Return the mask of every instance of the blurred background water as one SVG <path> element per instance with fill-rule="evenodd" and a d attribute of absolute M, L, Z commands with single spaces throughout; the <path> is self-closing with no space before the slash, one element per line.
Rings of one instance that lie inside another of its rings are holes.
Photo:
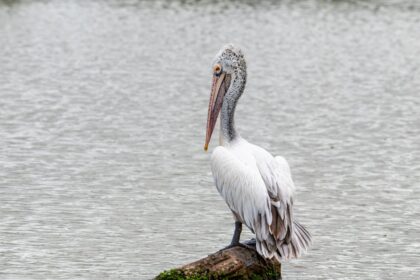
<path fill-rule="evenodd" d="M 80 1 L 2 1 L 0 8 L 0 279 L 149 279 L 161 271 L 193 261 L 227 245 L 231 238 L 233 222 L 227 207 L 213 185 L 209 162 L 210 153 L 203 152 L 206 118 L 211 79 L 211 60 L 222 45 L 230 41 L 242 47 L 248 60 L 248 84 L 236 113 L 238 129 L 246 139 L 288 159 L 297 187 L 295 210 L 298 218 L 313 233 L 314 245 L 303 258 L 284 263 L 284 279 L 420 279 L 420 4 L 416 1 L 198 1 Z M 242 237 L 252 236 L 248 230 Z"/>

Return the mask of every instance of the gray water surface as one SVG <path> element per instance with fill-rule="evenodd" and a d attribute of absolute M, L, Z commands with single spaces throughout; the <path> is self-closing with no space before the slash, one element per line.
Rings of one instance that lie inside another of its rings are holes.
<path fill-rule="evenodd" d="M 244 138 L 288 159 L 296 184 L 295 215 L 313 234 L 314 245 L 304 257 L 284 263 L 284 279 L 420 279 L 420 6 L 417 1 L 354 1 L 210 2 L 80 1 L 0 1 L 0 279 L 149 279 L 161 271 L 196 260 L 227 245 L 231 237 L 233 221 L 228 209 L 213 184 L 209 163 L 210 154 L 203 151 L 207 110 L 211 79 L 211 61 L 223 43 L 232 42 L 242 47 L 248 60 L 248 83 L 236 115 L 237 128 Z M 217 145 L 217 133 L 210 147 Z M 244 238 L 253 236 L 246 230 Z"/>

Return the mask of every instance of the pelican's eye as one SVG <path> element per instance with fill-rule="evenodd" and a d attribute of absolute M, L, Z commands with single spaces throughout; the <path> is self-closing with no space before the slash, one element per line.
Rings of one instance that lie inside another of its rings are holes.
<path fill-rule="evenodd" d="M 219 76 L 222 72 L 222 68 L 220 64 L 215 64 L 217 65 L 214 65 L 213 69 L 214 75 Z"/>

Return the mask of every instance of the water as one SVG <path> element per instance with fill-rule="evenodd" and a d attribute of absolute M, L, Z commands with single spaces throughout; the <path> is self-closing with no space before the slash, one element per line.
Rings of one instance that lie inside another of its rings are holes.
<path fill-rule="evenodd" d="M 420 279 L 420 59 L 420 6 L 413 1 L 301 1 L 230 3 L 190 2 L 81 1 L 7 1 L 0 4 L 0 279 L 149 279 L 161 271 L 193 261 L 223 247 L 229 242 L 233 228 L 231 215 L 212 183 L 208 154 L 203 151 L 207 106 L 211 80 L 211 60 L 225 42 L 233 42 L 243 47 L 249 66 L 247 89 L 237 109 L 237 128 L 246 139 L 288 159 L 297 185 L 295 215 L 313 233 L 314 245 L 305 257 L 283 264 L 284 279 Z M 243 238 L 252 236 L 248 230 Z"/>

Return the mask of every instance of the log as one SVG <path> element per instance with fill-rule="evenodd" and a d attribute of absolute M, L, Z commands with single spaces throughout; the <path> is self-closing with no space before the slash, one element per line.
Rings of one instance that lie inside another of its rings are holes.
<path fill-rule="evenodd" d="M 258 254 L 254 249 L 238 246 L 221 250 L 195 262 L 182 266 L 182 267 L 163 272 L 156 277 L 155 280 L 175 280 L 188 279 L 192 280 L 198 279 L 202 280 L 207 279 L 238 279 L 261 280 L 274 280 L 281 279 L 281 264 L 274 259 L 270 260 L 265 259 Z"/>

